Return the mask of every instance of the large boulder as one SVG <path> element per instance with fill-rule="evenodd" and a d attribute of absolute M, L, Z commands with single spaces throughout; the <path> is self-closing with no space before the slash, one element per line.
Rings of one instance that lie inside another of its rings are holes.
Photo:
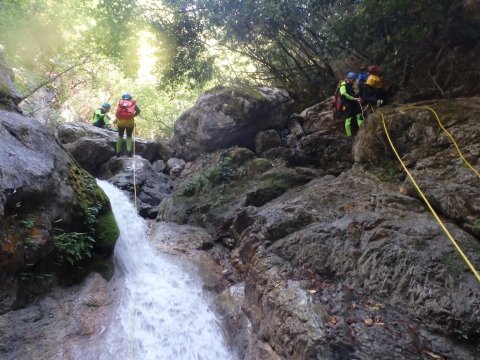
<path fill-rule="evenodd" d="M 30 291 L 25 291 L 25 297 L 21 295 L 26 286 L 41 283 L 36 276 L 51 271 L 60 263 L 67 265 L 85 260 L 93 248 L 94 253 L 107 254 L 111 252 L 118 236 L 118 232 L 108 199 L 92 177 L 75 163 L 62 148 L 51 131 L 38 122 L 18 114 L 0 110 L 0 138 L 2 145 L 0 158 L 0 313 L 26 302 L 26 297 L 35 295 Z"/>
<path fill-rule="evenodd" d="M 327 99 L 317 104 L 302 111 L 300 115 L 299 119 L 304 119 L 302 123 L 305 134 L 311 134 L 320 131 L 327 131 L 330 133 L 339 134 L 344 134 L 344 126 L 342 120 L 334 116 L 333 102 L 332 98 L 327 98 Z"/>
<path fill-rule="evenodd" d="M 472 200 L 479 196 L 478 187 L 480 180 L 478 174 L 463 161 L 448 134 L 442 130 L 433 111 L 437 113 L 440 120 L 456 142 L 462 154 L 472 167 L 478 169 L 480 152 L 480 97 L 428 102 L 385 108 L 383 112 L 388 130 L 398 152 L 431 203 L 441 214 L 458 223 L 467 231 L 480 237 L 480 228 L 478 224 L 479 209 Z M 380 113 L 369 119 L 357 137 L 354 149 L 355 160 L 370 168 L 384 169 L 384 176 L 390 176 L 398 171 L 397 160 L 388 143 Z M 404 179 L 402 187 L 407 193 L 420 198 L 409 179 Z"/>
<path fill-rule="evenodd" d="M 176 152 L 176 156 L 189 161 L 195 159 L 201 152 L 230 147 L 236 145 L 254 150 L 254 138 L 257 132 L 261 130 L 283 128 L 286 124 L 289 116 L 293 111 L 293 101 L 287 92 L 280 89 L 263 87 L 257 88 L 223 87 L 217 87 L 201 95 L 194 107 L 183 113 L 175 123 L 174 136 L 171 143 Z"/>
<path fill-rule="evenodd" d="M 98 173 L 101 178 L 107 179 L 113 184 L 128 194 L 134 202 L 136 197 L 136 204 L 139 214 L 143 217 L 152 219 L 157 216 L 160 203 L 163 199 L 172 193 L 173 183 L 168 175 L 155 171 L 151 163 L 147 160 L 137 155 L 131 158 L 120 158 L 114 157 L 101 166 Z"/>

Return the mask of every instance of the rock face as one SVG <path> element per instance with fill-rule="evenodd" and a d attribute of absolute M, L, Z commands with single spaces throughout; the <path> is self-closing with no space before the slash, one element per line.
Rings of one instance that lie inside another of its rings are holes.
<path fill-rule="evenodd" d="M 201 152 L 210 151 L 221 148 L 226 148 L 236 145 L 254 150 L 254 144 L 253 140 L 257 132 L 261 130 L 280 128 L 284 127 L 293 109 L 293 101 L 285 90 L 264 87 L 252 89 L 227 87 L 218 87 L 202 95 L 194 106 L 181 115 L 175 124 L 174 135 L 172 142 L 176 157 L 182 158 L 188 161 L 195 159 Z"/>
<path fill-rule="evenodd" d="M 303 126 L 310 129 L 295 148 L 273 148 L 262 154 L 265 158 L 248 158 L 237 163 L 232 149 L 221 150 L 195 160 L 182 177 L 173 194 L 161 203 L 158 219 L 205 227 L 215 240 L 214 255 L 230 270 L 229 281 L 244 287 L 244 297 L 236 297 L 232 318 L 237 320 L 238 327 L 233 336 L 245 346 L 244 359 L 255 359 L 260 353 L 262 359 L 422 359 L 425 354 L 443 358 L 476 359 L 479 351 L 480 301 L 480 285 L 439 226 L 405 176 L 388 144 L 379 112 L 367 119 L 353 142 L 341 136 L 343 125 L 336 127 L 332 112 L 320 105 L 303 113 Z M 479 178 L 460 158 L 449 136 L 445 135 L 432 112 L 423 106 L 427 105 L 436 110 L 445 127 L 451 132 L 463 154 L 475 169 L 479 167 L 480 143 L 479 133 L 480 98 L 469 98 L 383 108 L 388 129 L 400 154 L 452 234 L 476 268 L 480 270 L 479 209 L 474 200 L 480 196 Z M 239 307 L 245 311 L 252 330 L 237 312 Z"/>
<path fill-rule="evenodd" d="M 13 83 L 14 74 L 10 66 L 6 62 L 4 58 L 3 54 L 0 50 L 0 102 L 6 105 L 11 104 L 16 105 L 22 100 L 22 96 L 21 96 L 16 88 Z"/>
<path fill-rule="evenodd" d="M 22 295 L 23 288 L 33 285 L 37 286 L 43 283 L 35 277 L 55 270 L 55 263 L 77 263 L 86 257 L 89 252 L 103 254 L 111 252 L 118 236 L 118 229 L 112 214 L 109 201 L 101 189 L 97 187 L 93 178 L 76 164 L 59 145 L 52 132 L 38 122 L 15 113 L 0 110 L 0 138 L 2 142 L 2 150 L 0 156 L 0 313 L 23 303 L 30 296 L 35 295 L 35 290 L 27 296 Z"/>

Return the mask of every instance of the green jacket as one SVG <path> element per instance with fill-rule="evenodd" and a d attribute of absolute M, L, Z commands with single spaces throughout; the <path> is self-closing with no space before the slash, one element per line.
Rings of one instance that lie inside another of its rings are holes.
<path fill-rule="evenodd" d="M 100 108 L 95 111 L 92 119 L 93 123 L 94 126 L 101 127 L 101 128 L 106 127 L 109 123 L 109 117 L 102 108 Z"/>

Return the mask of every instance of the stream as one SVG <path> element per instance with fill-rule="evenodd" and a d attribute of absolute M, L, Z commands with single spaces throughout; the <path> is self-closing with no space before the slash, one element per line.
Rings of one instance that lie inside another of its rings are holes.
<path fill-rule="evenodd" d="M 209 306 L 210 302 L 203 291 L 201 280 L 193 274 L 188 273 L 168 255 L 158 253 L 148 241 L 147 224 L 137 213 L 133 205 L 125 194 L 108 182 L 98 180 L 98 184 L 110 198 L 114 214 L 120 229 L 120 235 L 115 248 L 115 269 L 123 273 L 125 284 L 118 309 L 114 315 L 105 337 L 106 341 L 99 356 L 101 360 L 131 359 L 150 360 L 157 359 L 174 360 L 227 360 L 236 358 L 228 347 L 218 318 Z"/>

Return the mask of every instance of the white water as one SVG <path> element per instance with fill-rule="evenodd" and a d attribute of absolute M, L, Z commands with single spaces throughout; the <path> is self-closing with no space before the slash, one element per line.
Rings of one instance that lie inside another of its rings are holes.
<path fill-rule="evenodd" d="M 202 291 L 200 280 L 187 273 L 177 264 L 165 255 L 157 253 L 147 240 L 147 226 L 143 219 L 139 217 L 129 199 L 117 188 L 105 181 L 98 181 L 99 186 L 103 189 L 110 199 L 115 217 L 120 229 L 120 236 L 115 247 L 115 258 L 118 270 L 124 271 L 125 281 L 125 289 L 118 309 L 108 329 L 107 342 L 100 356 L 100 360 L 127 359 L 150 360 L 223 360 L 234 359 L 225 342 L 223 334 L 216 316 L 209 308 L 207 300 Z"/>

